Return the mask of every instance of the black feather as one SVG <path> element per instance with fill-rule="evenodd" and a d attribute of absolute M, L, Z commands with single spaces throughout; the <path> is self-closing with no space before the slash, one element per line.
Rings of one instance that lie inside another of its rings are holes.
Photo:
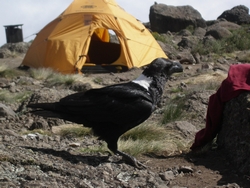
<path fill-rule="evenodd" d="M 126 83 L 113 85 L 97 89 L 91 89 L 84 93 L 77 93 L 67 96 L 59 101 L 54 103 L 47 103 L 29 104 L 28 107 L 42 109 L 41 111 L 32 111 L 35 114 L 47 117 L 56 117 L 73 122 L 81 124 L 88 127 L 91 127 L 97 136 L 107 142 L 109 149 L 115 153 L 121 154 L 123 152 L 118 151 L 117 144 L 118 139 L 122 134 L 145 121 L 152 113 L 155 109 L 157 104 L 160 100 L 162 95 L 165 83 L 172 73 L 183 71 L 180 63 L 170 61 L 169 59 L 158 58 L 153 61 L 143 72 L 141 77 L 139 79 Z M 141 82 L 141 78 L 145 78 L 144 85 Z M 44 113 L 44 111 L 50 111 L 54 113 Z"/>

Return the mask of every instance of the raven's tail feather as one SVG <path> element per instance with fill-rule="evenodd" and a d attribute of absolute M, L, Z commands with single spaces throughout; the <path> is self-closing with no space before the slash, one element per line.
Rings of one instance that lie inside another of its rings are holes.
<path fill-rule="evenodd" d="M 29 112 L 32 113 L 32 114 L 46 118 L 60 118 L 61 120 L 61 114 L 55 112 L 43 110 L 34 110 Z"/>
<path fill-rule="evenodd" d="M 28 104 L 27 107 L 29 108 L 36 109 L 29 112 L 32 113 L 32 114 L 44 117 L 56 118 L 60 118 L 60 114 L 55 112 L 57 111 L 56 108 L 56 103 L 38 103 L 34 104 Z"/>
<path fill-rule="evenodd" d="M 54 103 L 38 103 L 34 104 L 28 104 L 27 106 L 28 108 L 39 109 L 47 110 L 52 111 L 56 110 L 56 104 Z"/>

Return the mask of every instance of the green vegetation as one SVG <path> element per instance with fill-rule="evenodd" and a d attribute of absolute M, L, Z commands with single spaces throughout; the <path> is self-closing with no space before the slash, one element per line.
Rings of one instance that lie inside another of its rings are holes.
<path fill-rule="evenodd" d="M 232 31 L 231 30 L 232 35 L 231 36 L 224 39 L 219 40 L 215 40 L 205 41 L 207 42 L 200 41 L 194 49 L 192 49 L 192 52 L 193 54 L 198 53 L 202 55 L 206 55 L 210 53 L 220 54 L 227 53 L 231 53 L 235 51 L 239 51 L 248 50 L 250 49 L 250 32 L 248 32 L 248 27 L 250 26 L 242 26 L 242 28 Z"/>
<path fill-rule="evenodd" d="M 123 134 L 120 138 L 122 140 L 144 140 L 151 141 L 162 140 L 164 137 L 165 139 L 165 131 L 164 127 L 160 126 L 156 124 L 148 124 L 144 123 L 146 124 L 141 124 L 141 125 L 134 128 Z"/>
<path fill-rule="evenodd" d="M 103 78 L 99 77 L 97 77 L 92 81 L 97 84 L 102 84 L 103 80 Z"/>
<path fill-rule="evenodd" d="M 10 68 L 5 64 L 0 64 L 0 77 L 8 78 L 12 79 L 10 78 L 16 78 L 14 77 L 25 75 L 25 73 L 17 69 L 14 69 Z"/>
<path fill-rule="evenodd" d="M 126 133 L 125 134 L 126 139 L 122 136 L 119 141 L 118 144 L 118 148 L 121 150 L 134 156 L 142 155 L 143 154 L 157 156 L 167 156 L 173 154 L 178 153 L 182 151 L 186 151 L 188 147 L 189 143 L 183 140 L 177 131 L 171 129 L 171 130 L 166 128 L 161 125 L 154 125 L 147 123 L 145 123 L 145 124 L 139 126 L 138 129 L 140 126 L 144 127 L 142 129 L 152 126 L 154 127 L 154 131 L 151 136 L 146 136 L 145 138 L 141 137 L 142 138 L 136 136 L 136 140 L 133 136 L 130 137 L 129 135 L 136 135 L 137 130 L 137 127 L 133 129 Z M 146 133 L 150 135 L 150 132 Z M 149 138 L 149 140 L 146 139 Z"/>
<path fill-rule="evenodd" d="M 172 104 L 174 103 L 170 104 L 168 104 L 165 108 L 164 112 L 163 117 L 162 123 L 164 124 L 179 120 L 180 120 L 182 116 L 183 104 L 181 103 Z"/>
<path fill-rule="evenodd" d="M 160 41 L 164 43 L 166 43 L 172 46 L 177 49 L 178 47 L 173 41 L 173 36 L 166 34 L 160 34 L 156 32 L 152 32 L 153 37 L 158 41 Z"/>
<path fill-rule="evenodd" d="M 37 69 L 30 69 L 30 71 L 29 71 L 32 78 L 39 80 L 45 80 L 46 84 L 51 87 L 53 86 L 64 85 L 68 86 L 73 84 L 76 81 L 80 80 L 82 76 L 78 74 L 68 74 L 66 75 L 59 73 L 56 72 L 51 69 L 47 68 L 41 68 Z"/>
<path fill-rule="evenodd" d="M 163 112 L 162 119 L 160 122 L 155 122 L 147 121 L 136 127 L 128 131 L 121 136 L 118 142 L 118 147 L 120 150 L 130 154 L 134 156 L 144 155 L 165 156 L 178 153 L 187 152 L 191 144 L 184 139 L 177 130 L 173 130 L 172 128 L 168 128 L 166 124 L 176 121 L 185 119 L 194 118 L 196 114 L 189 114 L 185 109 L 185 101 L 195 92 L 203 90 L 208 90 L 215 89 L 219 86 L 214 82 L 207 82 L 205 83 L 197 84 L 197 87 L 190 88 L 186 90 L 176 90 L 172 94 L 172 98 L 167 103 Z M 60 135 L 68 137 L 80 137 L 93 135 L 89 128 L 80 127 L 72 128 L 70 127 L 61 131 Z M 81 152 L 90 153 L 104 153 L 109 151 L 105 142 L 104 141 L 102 145 L 93 145 L 85 147 L 80 149 Z"/>
<path fill-rule="evenodd" d="M 185 28 L 193 34 L 195 29 L 193 25 L 190 25 Z"/>
<path fill-rule="evenodd" d="M 90 128 L 88 128 L 81 126 L 74 126 L 66 128 L 65 128 L 60 131 L 60 135 L 63 137 L 83 137 L 88 135 L 92 135 L 92 132 Z"/>
<path fill-rule="evenodd" d="M 164 153 L 169 153 L 174 151 L 174 143 L 178 141 L 171 136 L 169 135 L 173 133 L 173 131 L 169 131 L 164 127 L 158 124 L 152 124 L 148 122 L 146 124 L 146 122 L 130 130 L 121 136 L 119 140 L 118 145 L 119 149 L 126 152 L 132 154 L 130 155 L 136 156 L 142 154 L 164 155 L 162 154 Z M 172 151 L 167 151 L 166 149 L 170 150 Z"/>
<path fill-rule="evenodd" d="M 55 72 L 51 69 L 47 68 L 42 68 L 36 69 L 32 68 L 30 69 L 29 70 L 30 76 L 35 79 L 40 80 L 46 80 L 51 77 L 52 77 Z"/>
<path fill-rule="evenodd" d="M 237 56 L 238 61 L 243 62 L 250 62 L 250 51 L 249 50 L 247 51 L 241 52 L 239 56 Z"/>
<path fill-rule="evenodd" d="M 33 134 L 39 133 L 41 135 L 46 135 L 50 136 L 53 134 L 49 131 L 40 129 L 33 129 L 35 130 L 30 130 L 23 132 L 22 131 L 22 135 Z"/>
<path fill-rule="evenodd" d="M 9 103 L 22 102 L 26 100 L 26 99 L 30 97 L 31 93 L 32 92 L 27 91 L 18 93 L 10 93 L 9 91 L 5 90 L 1 90 L 0 93 L 0 101 L 3 101 Z"/>
<path fill-rule="evenodd" d="M 49 86 L 65 85 L 67 86 L 72 85 L 75 81 L 79 80 L 80 76 L 81 75 L 75 74 L 69 75 L 65 75 L 57 73 L 54 74 L 47 79 L 46 81 Z"/>
<path fill-rule="evenodd" d="M 88 146 L 85 148 L 80 148 L 80 152 L 93 154 L 98 153 L 104 153 L 109 152 L 108 147 L 107 149 L 107 144 L 103 142 L 103 144 L 101 145 L 94 145 Z"/>

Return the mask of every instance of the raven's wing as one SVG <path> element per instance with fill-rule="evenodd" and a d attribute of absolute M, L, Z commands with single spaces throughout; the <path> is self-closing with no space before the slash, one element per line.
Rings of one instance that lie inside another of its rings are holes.
<path fill-rule="evenodd" d="M 91 127 L 95 124 L 102 123 L 112 123 L 117 125 L 132 124 L 138 124 L 142 122 L 149 117 L 153 110 L 152 98 L 151 97 L 147 90 L 136 84 L 131 83 L 129 84 L 120 84 L 106 87 L 98 89 L 92 89 L 84 93 L 77 93 L 66 97 L 60 100 L 56 109 L 61 112 L 62 118 L 71 121 L 78 123 L 82 123 Z"/>

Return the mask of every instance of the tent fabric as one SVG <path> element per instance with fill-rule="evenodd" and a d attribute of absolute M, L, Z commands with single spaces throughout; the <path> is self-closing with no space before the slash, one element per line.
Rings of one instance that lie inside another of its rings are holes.
<path fill-rule="evenodd" d="M 197 150 L 211 141 L 215 138 L 221 127 L 223 111 L 225 103 L 236 97 L 240 94 L 245 91 L 250 91 L 250 64 L 237 64 L 235 65 L 231 65 L 229 69 L 228 76 L 222 83 L 217 92 L 209 97 L 208 110 L 207 108 L 206 124 L 205 128 L 197 132 L 195 136 L 195 140 L 191 147 L 191 150 Z"/>
<path fill-rule="evenodd" d="M 98 65 L 126 66 L 129 70 L 133 67 L 140 67 L 150 63 L 156 58 L 161 57 L 168 58 L 152 35 L 145 26 L 132 16 L 126 12 L 117 4 L 115 0 L 74 0 L 64 12 L 44 27 L 36 36 L 24 58 L 22 65 L 35 68 L 46 67 L 51 68 L 62 73 L 73 73 L 82 70 L 83 66 L 100 64 Z M 119 47 L 114 52 L 114 46 L 110 39 L 109 31 L 114 32 L 118 39 L 119 43 Z M 91 45 L 96 47 L 96 54 L 92 48 L 91 54 L 92 58 L 88 56 Z M 89 58 L 90 62 L 86 62 Z M 98 60 L 100 62 L 94 62 Z M 98 41 L 100 45 L 97 44 Z"/>

